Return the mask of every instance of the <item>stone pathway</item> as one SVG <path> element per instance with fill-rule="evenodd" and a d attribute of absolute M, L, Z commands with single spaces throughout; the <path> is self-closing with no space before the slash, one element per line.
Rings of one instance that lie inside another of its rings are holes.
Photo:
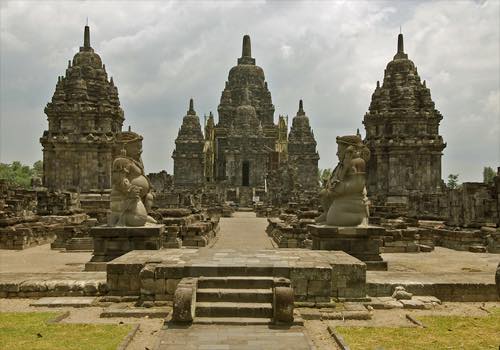
<path fill-rule="evenodd" d="M 300 327 L 282 328 L 274 329 L 267 326 L 219 326 L 194 325 L 190 327 L 174 326 L 169 325 L 167 329 L 162 330 L 159 335 L 159 343 L 153 350 L 222 350 L 226 349 L 235 350 L 258 350 L 262 349 L 283 350 L 315 350 L 316 348 L 312 343 L 308 335 L 304 333 L 304 328 Z"/>
<path fill-rule="evenodd" d="M 257 218 L 254 212 L 235 212 L 233 217 L 229 218 L 221 218 L 220 223 L 220 231 L 218 235 L 218 239 L 213 248 L 222 249 L 243 249 L 248 250 L 275 249 L 265 230 L 267 226 L 267 218 Z"/>

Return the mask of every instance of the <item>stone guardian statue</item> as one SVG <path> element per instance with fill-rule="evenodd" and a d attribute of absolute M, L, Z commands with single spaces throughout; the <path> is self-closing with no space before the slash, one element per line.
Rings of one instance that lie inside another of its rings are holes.
<path fill-rule="evenodd" d="M 137 227 L 144 226 L 148 223 L 157 223 L 154 219 L 148 215 L 152 205 L 153 197 L 151 192 L 152 188 L 150 181 L 145 175 L 144 168 L 141 157 L 142 151 L 142 136 L 132 131 L 122 132 L 117 135 L 117 142 L 119 149 L 119 153 L 115 158 L 112 165 L 112 188 L 110 199 L 111 213 L 108 220 L 108 226 L 126 226 Z"/>
<path fill-rule="evenodd" d="M 366 194 L 366 180 L 365 171 L 366 163 L 370 156 L 370 151 L 363 142 L 360 135 L 353 135 L 341 136 L 336 138 L 338 149 L 337 154 L 339 162 L 321 191 L 319 195 L 321 204 L 324 210 L 323 214 L 316 218 L 316 223 L 324 225 L 350 227 L 368 224 L 368 200 Z"/>

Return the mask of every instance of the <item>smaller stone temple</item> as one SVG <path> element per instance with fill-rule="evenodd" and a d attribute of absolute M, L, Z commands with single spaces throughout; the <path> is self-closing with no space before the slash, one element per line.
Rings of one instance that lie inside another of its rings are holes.
<path fill-rule="evenodd" d="M 84 34 L 84 42 L 78 53 L 68 63 L 65 76 L 58 77 L 56 88 L 51 101 L 47 105 L 44 110 L 48 120 L 48 128 L 40 139 L 43 149 L 43 159 L 44 171 L 43 184 L 50 190 L 64 190 L 84 192 L 92 190 L 101 190 L 110 188 L 112 157 L 112 150 L 115 143 L 115 134 L 121 131 L 124 119 L 124 114 L 121 108 L 117 90 L 112 77 L 108 79 L 106 69 L 100 57 L 90 45 L 90 28 L 85 25 Z"/>
<path fill-rule="evenodd" d="M 176 185 L 181 186 L 197 187 L 203 185 L 204 181 L 205 163 L 204 155 L 205 143 L 205 139 L 201 127 L 199 118 L 195 113 L 193 99 L 190 98 L 189 109 L 184 117 L 175 142 L 176 146 L 172 156 L 174 160 L 174 181 Z"/>
<path fill-rule="evenodd" d="M 373 202 L 380 204 L 409 204 L 411 198 L 416 196 L 418 201 L 430 196 L 438 199 L 443 187 L 441 175 L 441 159 L 443 150 L 446 146 L 439 132 L 439 123 L 443 117 L 435 107 L 425 81 L 421 81 L 417 68 L 404 51 L 403 35 L 399 34 L 398 39 L 397 52 L 384 71 L 384 79 L 382 85 L 378 82 L 368 111 L 365 115 L 363 123 L 366 130 L 366 137 L 365 141 L 371 152 L 371 156 L 367 169 L 367 182 L 368 195 Z"/>
<path fill-rule="evenodd" d="M 292 124 L 288 138 L 288 160 L 297 170 L 297 183 L 305 190 L 317 190 L 318 186 L 318 165 L 319 155 L 316 149 L 317 144 L 312 130 L 309 123 L 309 119 L 303 109 L 303 101 L 299 100 L 299 109 L 296 116 L 292 119 Z"/>

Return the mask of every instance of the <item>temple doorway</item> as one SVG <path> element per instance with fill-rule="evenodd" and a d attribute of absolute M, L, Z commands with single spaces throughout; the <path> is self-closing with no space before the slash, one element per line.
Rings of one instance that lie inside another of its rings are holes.
<path fill-rule="evenodd" d="M 249 186 L 250 172 L 250 165 L 249 161 L 243 161 L 242 166 L 242 186 Z"/>

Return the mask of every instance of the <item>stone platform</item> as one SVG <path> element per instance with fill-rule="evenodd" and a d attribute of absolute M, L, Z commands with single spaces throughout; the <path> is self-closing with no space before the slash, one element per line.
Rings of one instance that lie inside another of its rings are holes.
<path fill-rule="evenodd" d="M 323 225 L 308 225 L 308 230 L 311 236 L 313 243 L 312 250 L 341 250 L 357 258 L 366 263 L 368 270 L 378 270 L 387 271 L 387 262 L 383 261 L 379 251 L 383 243 L 382 237 L 385 231 L 383 227 L 374 226 L 356 227 L 339 227 Z"/>
<path fill-rule="evenodd" d="M 366 298 L 366 264 L 343 252 L 335 251 L 318 251 L 291 249 L 250 251 L 230 249 L 163 249 L 150 251 L 133 251 L 107 263 L 107 284 L 112 295 L 141 295 L 141 297 L 157 300 L 171 300 L 179 281 L 185 277 L 217 277 L 250 276 L 283 277 L 291 279 L 296 301 L 329 302 L 332 297 L 343 298 Z"/>
<path fill-rule="evenodd" d="M 164 225 L 150 224 L 150 225 L 138 227 L 117 227 L 101 226 L 93 227 L 90 231 L 90 236 L 93 237 L 93 245 L 94 247 L 92 259 L 85 265 L 85 271 L 101 271 L 105 270 L 105 263 L 110 261 L 127 253 L 134 250 L 156 250 L 161 248 L 165 239 L 164 232 Z"/>

